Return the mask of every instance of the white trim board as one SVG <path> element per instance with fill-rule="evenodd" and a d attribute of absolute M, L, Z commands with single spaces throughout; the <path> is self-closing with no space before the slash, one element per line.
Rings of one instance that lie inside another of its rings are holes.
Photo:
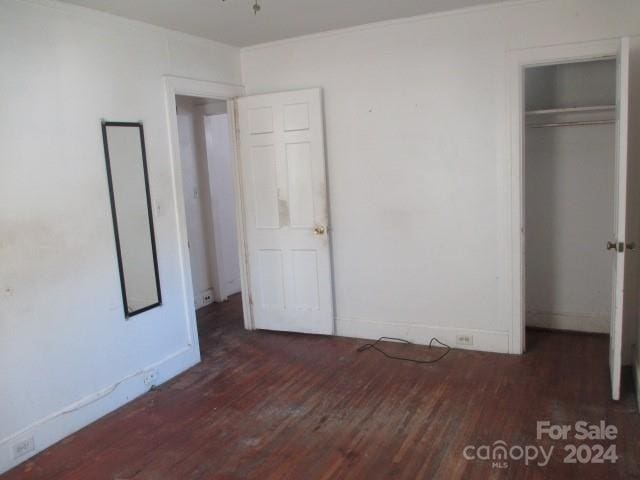
<path fill-rule="evenodd" d="M 433 326 L 421 324 L 404 324 L 366 320 L 358 318 L 338 316 L 336 320 L 336 335 L 346 337 L 369 339 L 377 339 L 384 336 L 402 338 L 416 344 L 426 345 L 434 337 L 452 348 L 464 349 L 497 353 L 509 353 L 510 337 L 508 332 L 504 331 L 479 330 L 475 329 Z M 473 335 L 473 345 L 462 345 L 456 344 L 456 335 Z"/>
<path fill-rule="evenodd" d="M 164 359 L 128 376 L 117 382 L 112 384 L 37 421 L 10 436 L 0 440 L 0 472 L 6 471 L 20 464 L 45 449 L 131 401 L 150 390 L 152 386 L 161 384 L 191 367 L 200 361 L 199 351 L 192 347 L 185 347 Z M 12 446 L 17 442 L 29 439 L 33 436 L 35 449 L 16 459 L 12 455 L 13 451 Z M 153 372 L 155 377 L 152 383 L 144 383 L 147 375 Z"/>

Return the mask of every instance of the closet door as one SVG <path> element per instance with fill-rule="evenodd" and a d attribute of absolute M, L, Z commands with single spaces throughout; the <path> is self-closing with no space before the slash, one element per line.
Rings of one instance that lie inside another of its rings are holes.
<path fill-rule="evenodd" d="M 617 126 L 616 163 L 616 187 L 614 236 L 607 246 L 615 257 L 613 264 L 613 303 L 610 333 L 610 364 L 612 396 L 614 400 L 620 399 L 620 388 L 622 356 L 623 327 L 635 324 L 637 313 L 637 265 L 639 197 L 638 192 L 640 187 L 638 157 L 640 153 L 638 134 L 629 135 L 630 130 L 636 131 L 640 125 L 640 107 L 639 103 L 640 81 L 640 39 L 623 38 L 618 57 Z"/>

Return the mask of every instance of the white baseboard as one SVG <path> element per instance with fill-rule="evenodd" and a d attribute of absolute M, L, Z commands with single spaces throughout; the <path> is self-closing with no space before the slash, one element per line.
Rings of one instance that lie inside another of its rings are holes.
<path fill-rule="evenodd" d="M 510 338 L 509 332 L 455 328 L 451 327 L 436 327 L 419 324 L 404 324 L 370 321 L 354 318 L 336 317 L 336 334 L 340 336 L 368 339 L 376 339 L 383 336 L 401 338 L 413 343 L 426 345 L 434 337 L 453 348 L 502 353 L 509 353 Z M 456 343 L 457 335 L 473 335 L 473 345 L 461 345 Z"/>
<path fill-rule="evenodd" d="M 230 281 L 226 284 L 223 290 L 224 290 L 224 296 L 228 297 L 234 294 L 242 292 L 241 291 L 241 285 L 240 278 L 238 278 Z"/>
<path fill-rule="evenodd" d="M 568 330 L 593 333 L 609 333 L 609 324 L 610 320 L 608 316 L 576 313 L 560 313 L 536 311 L 526 311 L 526 325 L 529 326 L 562 330 Z"/>
<path fill-rule="evenodd" d="M 156 363 L 150 365 L 141 370 L 78 401 L 33 423 L 20 431 L 0 440 L 0 474 L 20 464 L 41 451 L 145 393 L 154 385 L 158 385 L 172 378 L 200 361 L 200 354 L 197 346 L 189 346 Z M 17 459 L 13 457 L 13 445 L 33 437 L 35 449 Z M 155 373 L 152 384 L 149 383 L 149 372 Z"/>

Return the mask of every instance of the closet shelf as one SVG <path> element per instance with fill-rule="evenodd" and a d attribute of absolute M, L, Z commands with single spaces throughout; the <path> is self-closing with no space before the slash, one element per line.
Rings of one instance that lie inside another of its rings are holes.
<path fill-rule="evenodd" d="M 567 126 L 579 126 L 596 125 L 613 124 L 617 123 L 613 120 L 594 120 L 590 121 L 564 122 L 553 123 L 531 124 L 527 125 L 527 127 L 534 128 L 564 127 Z"/>
<path fill-rule="evenodd" d="M 616 105 L 597 105 L 595 106 L 574 107 L 562 108 L 549 109 L 533 110 L 529 110 L 525 112 L 528 116 L 535 115 L 547 115 L 556 114 L 573 113 L 577 113 L 605 111 L 615 111 Z"/>

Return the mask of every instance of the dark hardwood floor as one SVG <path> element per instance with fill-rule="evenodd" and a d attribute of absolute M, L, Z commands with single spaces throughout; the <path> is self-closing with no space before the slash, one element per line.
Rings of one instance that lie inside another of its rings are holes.
<path fill-rule="evenodd" d="M 320 336 L 243 331 L 240 298 L 236 296 L 226 303 L 199 312 L 202 363 L 57 444 L 4 475 L 1 480 L 29 479 L 126 480 L 219 479 L 372 479 L 601 478 L 638 478 L 640 474 L 640 418 L 628 380 L 621 402 L 609 400 L 608 337 L 534 331 L 528 332 L 529 350 L 523 357 L 455 350 L 431 366 L 391 360 L 374 351 L 355 352 L 362 340 Z M 616 425 L 619 434 L 614 441 L 590 441 L 586 444 L 615 445 L 619 458 L 615 464 L 563 464 L 564 444 L 585 442 L 536 440 L 536 423 L 539 419 L 558 424 L 572 424 L 579 420 Z M 508 460 L 507 468 L 498 468 L 489 461 L 464 459 L 463 451 L 467 445 L 491 445 L 500 439 L 510 446 L 556 446 L 548 466 L 525 465 L 523 460 Z M 405 355 L 435 357 L 443 351 L 422 347 L 388 346 Z"/>

